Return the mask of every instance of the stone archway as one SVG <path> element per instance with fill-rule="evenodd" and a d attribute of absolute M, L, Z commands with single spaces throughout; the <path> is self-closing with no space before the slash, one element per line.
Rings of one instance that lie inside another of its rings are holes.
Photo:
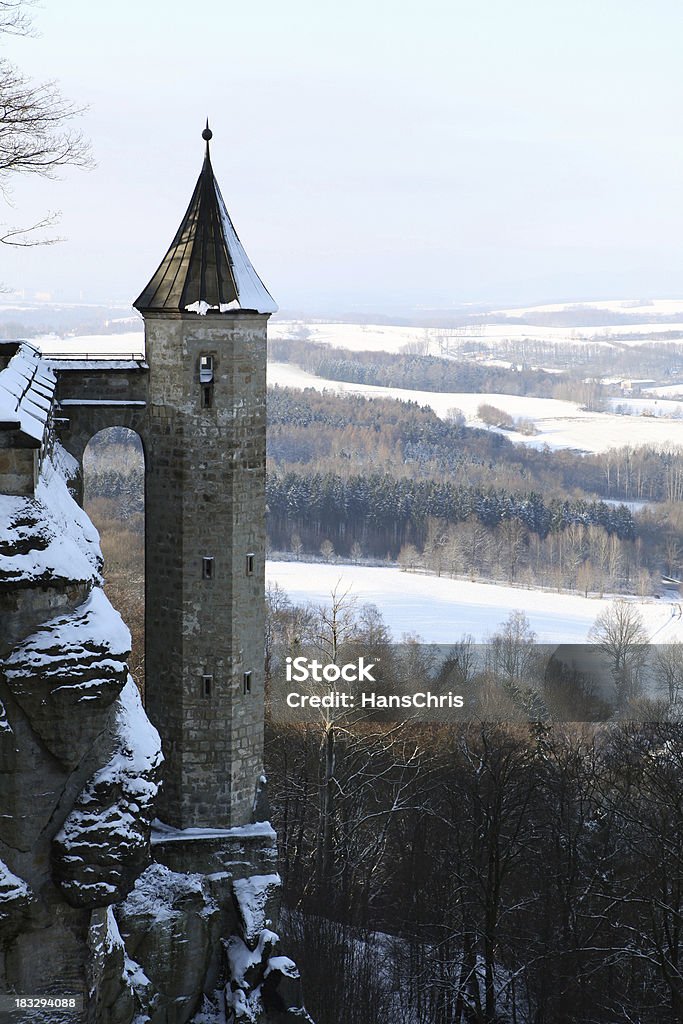
<path fill-rule="evenodd" d="M 110 601 L 131 631 L 133 643 L 129 669 L 144 693 L 145 571 L 145 452 L 141 436 L 127 425 L 105 426 L 94 434 L 84 447 L 81 460 L 84 509 L 99 531 L 104 563 L 105 590 Z"/>

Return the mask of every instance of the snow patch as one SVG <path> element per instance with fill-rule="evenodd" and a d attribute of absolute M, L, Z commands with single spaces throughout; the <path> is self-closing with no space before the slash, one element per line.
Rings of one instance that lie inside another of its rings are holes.
<path fill-rule="evenodd" d="M 1 859 L 0 861 L 0 916 L 3 912 L 3 908 L 18 900 L 23 901 L 30 899 L 31 895 L 31 891 L 28 883 L 13 873 Z"/>
<path fill-rule="evenodd" d="M 199 300 L 185 306 L 185 310 L 189 312 L 194 312 L 203 317 L 206 313 L 213 310 L 221 313 L 238 310 L 252 307 L 244 307 L 236 298 L 228 303 L 221 303 L 217 305 L 210 304 L 204 300 Z"/>
<path fill-rule="evenodd" d="M 293 979 L 297 979 L 301 976 L 298 968 L 294 961 L 285 956 L 278 956 L 269 958 L 264 975 L 266 978 L 271 972 L 276 970 L 288 977 Z"/>
<path fill-rule="evenodd" d="M 396 641 L 404 634 L 418 634 L 425 643 L 452 643 L 468 632 L 481 643 L 515 610 L 520 609 L 526 614 L 541 643 L 584 643 L 595 618 L 611 604 L 611 598 L 586 598 L 577 594 L 559 594 L 552 591 L 440 577 L 429 574 L 403 572 L 395 567 L 373 567 L 269 560 L 266 564 L 266 581 L 279 584 L 294 603 L 328 603 L 334 587 L 351 588 L 351 593 L 359 599 L 377 605 Z M 656 631 L 658 644 L 683 638 L 683 622 L 672 614 L 678 605 L 663 600 L 630 599 L 642 616 L 651 637 Z"/>
<path fill-rule="evenodd" d="M 71 614 L 58 617 L 45 624 L 11 653 L 4 665 L 6 677 L 10 685 L 39 674 L 43 678 L 58 684 L 63 680 L 65 685 L 79 690 L 84 698 L 102 686 L 103 682 L 126 673 L 125 659 L 131 648 L 131 636 L 119 613 L 112 607 L 102 589 L 95 588 L 84 603 Z M 97 668 L 99 677 L 90 677 L 79 682 L 73 682 L 87 663 L 88 669 Z"/>
<path fill-rule="evenodd" d="M 45 458 L 34 498 L 0 494 L 0 584 L 17 585 L 55 584 L 62 585 L 71 582 L 101 583 L 100 569 L 102 562 L 98 533 L 85 513 L 70 495 L 64 473 L 73 474 L 73 460 L 57 445 L 53 454 Z"/>
<path fill-rule="evenodd" d="M 240 879 L 236 879 L 233 883 L 233 891 L 242 921 L 245 938 L 248 943 L 255 942 L 258 935 L 272 923 L 271 919 L 266 917 L 268 905 L 281 887 L 281 880 L 278 873 L 263 875 L 255 875 Z"/>
<path fill-rule="evenodd" d="M 181 903 L 191 893 L 206 899 L 203 884 L 203 876 L 199 874 L 174 872 L 164 865 L 153 862 L 137 879 L 134 887 L 125 900 L 124 909 L 127 917 L 152 919 L 158 924 L 180 917 L 185 912 L 174 908 L 176 903 Z"/>
<path fill-rule="evenodd" d="M 0 699 L 0 733 L 10 734 L 14 733 L 8 719 L 6 709 L 4 704 Z"/>

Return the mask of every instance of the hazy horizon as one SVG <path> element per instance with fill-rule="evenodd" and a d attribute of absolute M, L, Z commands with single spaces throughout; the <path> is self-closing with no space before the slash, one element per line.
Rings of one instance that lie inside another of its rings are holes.
<path fill-rule="evenodd" d="M 632 0 L 553 6 L 522 0 L 518 4 L 427 1 L 419 11 L 405 3 L 323 9 L 309 0 L 295 0 L 285 8 L 267 0 L 253 8 L 207 1 L 190 14 L 178 3 L 120 1 L 115 14 L 83 0 L 49 0 L 34 12 L 38 39 L 3 39 L 3 54 L 36 79 L 56 78 L 70 100 L 90 107 L 81 120 L 97 163 L 90 172 L 69 171 L 62 180 L 15 179 L 13 203 L 1 219 L 10 224 L 29 224 L 49 210 L 63 211 L 58 230 L 68 241 L 47 249 L 4 249 L 0 278 L 9 288 L 71 302 L 131 302 L 153 274 L 182 218 L 202 163 L 204 119 L 211 117 L 213 165 L 238 232 L 258 272 L 282 308 L 316 315 L 377 312 L 389 315 L 478 304 L 497 306 L 683 295 L 683 141 L 677 131 L 683 88 L 677 68 L 683 12 L 672 0 L 661 0 L 646 12 Z"/>

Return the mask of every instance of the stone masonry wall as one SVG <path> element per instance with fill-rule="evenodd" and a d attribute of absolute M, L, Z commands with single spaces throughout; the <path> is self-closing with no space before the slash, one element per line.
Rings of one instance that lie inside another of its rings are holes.
<path fill-rule="evenodd" d="M 146 435 L 147 467 L 147 710 L 164 737 L 167 772 L 159 817 L 176 827 L 241 825 L 249 821 L 256 785 L 262 770 L 263 715 L 265 394 L 266 317 L 254 314 L 147 316 L 147 354 L 150 366 Z M 214 359 L 213 404 L 202 408 L 198 361 L 203 353 Z M 203 558 L 213 558 L 211 579 L 203 575 Z M 253 574 L 247 575 L 247 557 L 254 554 Z M 249 692 L 245 693 L 244 673 L 249 673 Z"/>
<path fill-rule="evenodd" d="M 8 494 L 29 496 L 33 494 L 36 477 L 37 460 L 35 449 L 0 447 L 0 494 Z M 3 439 L 0 434 L 0 444 Z"/>

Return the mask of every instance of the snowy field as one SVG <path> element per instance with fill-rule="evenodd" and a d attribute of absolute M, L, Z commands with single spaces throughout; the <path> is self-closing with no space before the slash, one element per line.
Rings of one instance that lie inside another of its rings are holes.
<path fill-rule="evenodd" d="M 683 299 L 663 299 L 645 300 L 623 299 L 612 299 L 570 303 L 561 303 L 522 307 L 515 307 L 507 309 L 493 311 L 490 315 L 522 316 L 529 313 L 535 313 L 573 311 L 577 313 L 588 310 L 601 310 L 622 314 L 652 316 L 673 316 L 680 313 L 683 320 Z"/>
<path fill-rule="evenodd" d="M 568 448 L 591 452 L 600 452 L 629 444 L 634 446 L 653 445 L 683 445 L 683 420 L 674 420 L 661 417 L 625 416 L 607 413 L 588 413 L 572 402 L 501 394 L 441 393 L 332 381 L 317 377 L 291 364 L 268 363 L 268 384 L 304 388 L 309 387 L 338 394 L 353 394 L 371 397 L 395 398 L 428 406 L 443 418 L 454 408 L 463 412 L 469 426 L 483 426 L 476 412 L 482 403 L 494 405 L 516 418 L 521 417 L 532 420 L 537 430 L 536 434 L 527 436 L 513 430 L 503 432 L 513 441 L 539 448 L 563 449 Z"/>
<path fill-rule="evenodd" d="M 624 299 L 544 305 L 498 310 L 480 314 L 483 322 L 454 328 L 339 323 L 313 320 L 272 320 L 268 329 L 272 338 L 304 337 L 312 341 L 356 351 L 382 351 L 398 353 L 408 345 L 426 346 L 430 354 L 438 355 L 445 344 L 453 351 L 475 347 L 494 349 L 498 343 L 508 340 L 544 341 L 580 345 L 587 341 L 599 342 L 612 347 L 656 341 L 662 333 L 683 331 L 683 299 L 662 299 L 645 301 Z M 143 348 L 143 333 L 141 327 L 126 334 L 62 338 L 47 336 L 36 340 L 48 355 L 53 352 L 139 354 Z M 554 313 L 576 313 L 577 326 L 540 326 L 536 324 L 510 323 L 507 318 L 519 319 L 527 315 Z M 581 316 L 591 310 L 615 313 L 615 324 L 597 327 L 580 325 Z M 642 321 L 631 324 L 619 324 L 619 316 L 642 317 Z M 646 317 L 675 317 L 675 322 L 648 323 Z M 614 335 L 629 335 L 633 337 L 614 340 Z M 658 339 L 665 343 L 671 339 Z"/>
<path fill-rule="evenodd" d="M 597 327 L 547 326 L 506 322 L 501 315 L 497 321 L 494 313 L 488 323 L 452 328 L 432 328 L 412 326 L 357 325 L 345 323 L 326 323 L 310 321 L 274 321 L 268 329 L 272 338 L 304 337 L 314 342 L 356 351 L 381 351 L 398 353 L 408 345 L 417 343 L 426 347 L 429 354 L 439 355 L 444 344 L 453 352 L 474 347 L 494 349 L 503 341 L 536 341 L 558 343 L 566 345 L 582 345 L 587 341 L 598 342 L 617 349 L 626 345 L 646 344 L 650 342 L 681 344 L 681 339 L 658 338 L 658 335 L 670 332 L 683 332 L 683 315 L 677 323 L 617 324 Z M 614 335 L 629 335 L 618 340 L 614 340 Z M 515 311 L 508 311 L 511 316 L 523 315 Z"/>
<path fill-rule="evenodd" d="M 608 399 L 609 406 L 614 410 L 619 409 L 623 414 L 632 415 L 657 416 L 680 418 L 683 414 L 683 403 L 660 398 L 629 398 L 613 397 Z"/>
<path fill-rule="evenodd" d="M 669 397 L 683 397 L 683 383 L 661 386 L 649 387 L 643 388 L 643 392 L 649 395 L 656 395 L 664 398 Z"/>
<path fill-rule="evenodd" d="M 45 335 L 32 340 L 33 344 L 37 345 L 45 355 L 76 356 L 81 357 L 90 356 L 98 358 L 109 356 L 138 358 L 144 354 L 144 332 L 140 330 L 130 332 L 104 335 L 87 335 L 72 337 L 61 337 L 57 335 Z"/>
<path fill-rule="evenodd" d="M 427 643 L 452 643 L 468 632 L 482 642 L 517 608 L 525 612 L 541 643 L 582 643 L 596 617 L 610 602 L 606 600 L 484 583 L 479 583 L 405 572 L 397 568 L 372 567 L 298 562 L 267 561 L 266 582 L 279 584 L 295 604 L 329 603 L 331 591 L 336 587 L 342 592 L 349 588 L 360 603 L 372 603 L 378 607 L 395 640 L 399 641 L 403 634 L 417 634 Z M 634 600 L 643 617 L 651 639 L 659 643 L 683 638 L 683 621 L 679 617 L 679 605 L 669 600 Z"/>

